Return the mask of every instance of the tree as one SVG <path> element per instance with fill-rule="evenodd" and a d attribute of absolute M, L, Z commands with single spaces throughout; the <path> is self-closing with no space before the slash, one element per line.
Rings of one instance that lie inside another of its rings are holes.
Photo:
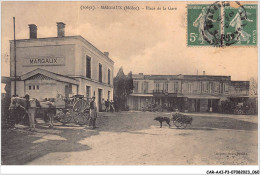
<path fill-rule="evenodd" d="M 125 110 L 126 108 L 126 100 L 128 95 L 132 93 L 133 89 L 133 85 L 132 72 L 129 72 L 127 76 L 125 75 L 122 67 L 121 67 L 118 72 L 115 78 L 114 79 L 114 98 L 116 106 L 121 110 Z"/>
<path fill-rule="evenodd" d="M 249 94 L 251 96 L 253 96 L 258 95 L 258 84 L 257 79 L 256 81 L 254 77 L 251 77 L 249 81 L 250 81 Z"/>
<path fill-rule="evenodd" d="M 126 79 L 126 94 L 127 96 L 133 92 L 133 87 L 134 89 L 132 75 L 132 71 L 130 71 L 127 76 Z"/>

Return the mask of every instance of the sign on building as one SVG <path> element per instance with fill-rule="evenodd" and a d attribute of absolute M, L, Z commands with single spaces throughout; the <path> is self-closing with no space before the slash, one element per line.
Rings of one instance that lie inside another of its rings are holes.
<path fill-rule="evenodd" d="M 36 58 L 25 58 L 24 60 L 25 62 L 24 61 L 24 66 L 58 66 L 65 65 L 65 58 L 63 57 L 40 57 Z"/>

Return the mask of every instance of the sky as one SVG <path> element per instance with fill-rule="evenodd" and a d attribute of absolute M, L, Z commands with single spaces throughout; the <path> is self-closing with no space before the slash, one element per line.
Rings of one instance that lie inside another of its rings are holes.
<path fill-rule="evenodd" d="M 65 33 L 66 36 L 78 35 L 82 36 L 103 52 L 108 51 L 111 59 L 115 62 L 114 67 L 114 77 L 121 66 L 126 74 L 130 71 L 134 73 L 155 74 L 165 75 L 174 74 L 186 74 L 191 75 L 199 73 L 201 75 L 204 70 L 207 75 L 230 75 L 232 80 L 248 80 L 252 77 L 257 78 L 258 74 L 258 59 L 256 47 L 233 47 L 217 48 L 209 46 L 207 47 L 188 47 L 186 40 L 187 34 L 186 15 L 186 2 L 61 2 L 2 2 L 2 52 L 1 56 L 2 60 L 2 75 L 9 76 L 10 52 L 9 40 L 13 40 L 13 17 L 16 17 L 16 39 L 29 39 L 29 31 L 28 24 L 36 24 L 38 28 L 38 38 L 47 37 L 57 37 L 57 29 L 56 22 L 63 22 L 66 24 Z M 81 10 L 80 6 L 91 6 L 100 7 L 101 5 L 118 6 L 137 6 L 145 9 L 123 11 L 125 10 L 104 10 L 100 9 L 90 10 Z M 151 10 L 146 10 L 145 6 L 154 7 L 162 6 L 178 8 L 176 10 L 157 11 Z"/>

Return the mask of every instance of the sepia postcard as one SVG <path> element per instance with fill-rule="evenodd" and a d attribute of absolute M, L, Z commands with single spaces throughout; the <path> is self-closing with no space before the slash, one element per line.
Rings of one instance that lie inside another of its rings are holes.
<path fill-rule="evenodd" d="M 258 147 L 258 1 L 86 1 L 1 1 L 1 165 L 10 169 L 15 165 L 117 165 L 130 165 L 144 167 L 170 165 L 177 168 L 167 169 L 168 174 L 176 172 L 178 166 L 207 165 L 200 172 L 206 174 L 259 174 Z M 223 169 L 206 168 L 211 165 L 223 166 L 248 165 L 243 168 Z M 160 167 L 153 171 L 155 173 L 166 172 Z M 182 172 L 186 172 L 187 168 L 183 168 Z"/>

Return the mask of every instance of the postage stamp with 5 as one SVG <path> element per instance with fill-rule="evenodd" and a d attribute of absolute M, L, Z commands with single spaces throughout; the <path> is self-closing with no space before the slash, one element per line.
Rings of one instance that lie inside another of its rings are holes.
<path fill-rule="evenodd" d="M 243 4 L 243 5 L 238 2 L 216 2 L 212 4 L 187 4 L 187 46 L 214 46 L 218 47 L 229 46 L 257 46 L 257 4 Z"/>

